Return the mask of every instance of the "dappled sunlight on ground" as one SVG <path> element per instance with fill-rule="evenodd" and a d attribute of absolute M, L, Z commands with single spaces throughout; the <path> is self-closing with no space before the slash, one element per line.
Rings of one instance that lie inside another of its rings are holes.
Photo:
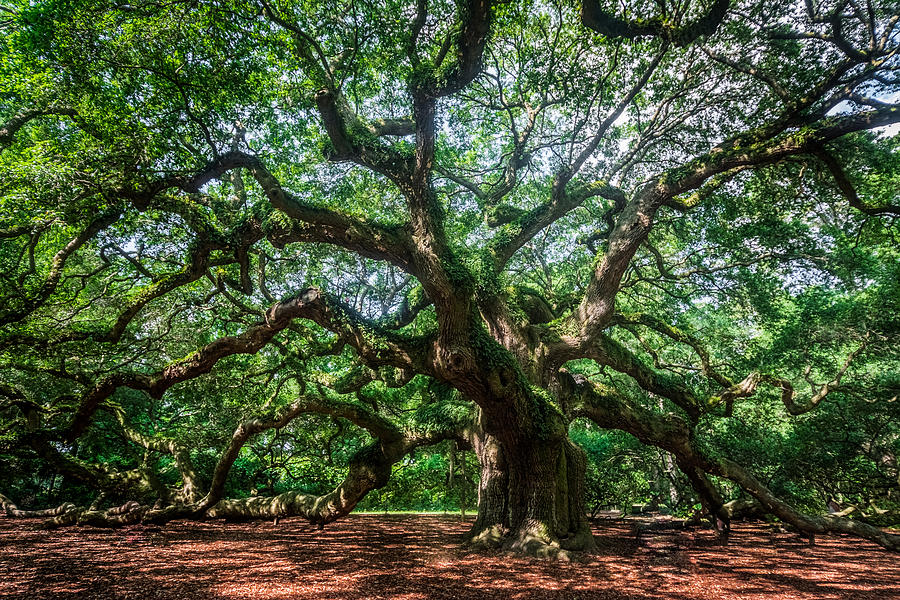
<path fill-rule="evenodd" d="M 738 523 L 725 546 L 710 532 L 677 530 L 633 533 L 633 522 L 600 520 L 594 528 L 601 551 L 583 562 L 571 564 L 510 557 L 502 553 L 478 554 L 459 550 L 460 537 L 468 525 L 451 516 L 411 515 L 354 515 L 321 531 L 313 530 L 294 518 L 274 523 L 175 522 L 163 527 L 135 526 L 112 531 L 82 527 L 47 532 L 30 529 L 37 522 L 0 518 L 0 597 L 75 598 L 369 599 L 421 600 L 446 598 L 662 600 L 725 599 L 760 600 L 764 598 L 823 600 L 853 598 L 886 600 L 900 597 L 900 558 L 870 543 L 844 537 L 820 537 L 813 548 L 795 534 L 778 532 L 764 525 Z"/>

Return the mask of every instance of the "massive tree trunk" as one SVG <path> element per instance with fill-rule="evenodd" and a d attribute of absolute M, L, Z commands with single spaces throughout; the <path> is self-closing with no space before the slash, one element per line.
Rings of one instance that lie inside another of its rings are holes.
<path fill-rule="evenodd" d="M 586 460 L 584 452 L 565 437 L 547 439 L 506 436 L 499 437 L 481 430 L 472 434 L 471 442 L 481 467 L 481 478 L 478 491 L 478 514 L 470 532 L 471 544 L 476 547 L 498 547 L 534 556 L 566 558 L 569 551 L 590 551 L 596 548 L 584 511 L 584 479 Z"/>

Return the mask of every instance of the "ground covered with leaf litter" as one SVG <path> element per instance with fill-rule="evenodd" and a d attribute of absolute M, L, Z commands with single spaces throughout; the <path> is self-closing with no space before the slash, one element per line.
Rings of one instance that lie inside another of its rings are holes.
<path fill-rule="evenodd" d="M 820 537 L 813 548 L 795 534 L 782 532 L 764 524 L 737 524 L 726 546 L 706 530 L 634 531 L 641 521 L 598 521 L 595 528 L 601 552 L 581 563 L 564 563 L 462 551 L 458 545 L 467 525 L 452 516 L 395 515 L 354 515 L 317 532 L 299 521 L 291 518 L 278 523 L 175 522 L 163 527 L 137 526 L 113 530 L 80 527 L 47 532 L 32 529 L 36 522 L 0 517 L 0 598 L 40 598 L 289 599 L 495 599 L 732 600 L 775 599 L 900 599 L 900 558 L 871 543 L 844 537 Z"/>

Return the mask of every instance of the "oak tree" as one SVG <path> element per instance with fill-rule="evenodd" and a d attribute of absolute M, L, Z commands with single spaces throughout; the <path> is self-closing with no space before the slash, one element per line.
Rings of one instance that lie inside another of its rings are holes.
<path fill-rule="evenodd" d="M 569 436 L 571 426 L 621 430 L 664 452 L 709 514 L 727 527 L 740 492 L 757 511 L 773 514 L 806 533 L 855 534 L 897 550 L 900 539 L 845 512 L 820 514 L 782 498 L 739 441 L 801 426 L 826 406 L 876 406 L 886 417 L 870 438 L 853 442 L 896 490 L 898 354 L 900 157 L 891 125 L 900 122 L 900 12 L 888 0 L 637 0 L 529 1 L 455 0 L 218 0 L 210 2 L 12 0 L 1 5 L 0 120 L 0 403 L 4 456 L 11 465 L 38 465 L 97 491 L 94 506 L 51 508 L 53 523 L 163 522 L 177 518 L 302 516 L 321 526 L 348 514 L 367 493 L 385 485 L 395 464 L 415 449 L 448 440 L 474 451 L 481 469 L 472 542 L 542 556 L 594 548 L 584 508 L 585 453 Z M 320 416 L 361 429 L 343 480 L 330 492 L 227 498 L 226 482 L 243 449 L 254 437 Z M 3 498 L 10 515 L 27 512 Z M 114 461 L 100 449 L 121 447 Z"/>

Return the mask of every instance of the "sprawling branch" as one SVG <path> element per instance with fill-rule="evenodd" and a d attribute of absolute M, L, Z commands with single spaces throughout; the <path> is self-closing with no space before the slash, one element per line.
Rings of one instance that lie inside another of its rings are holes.
<path fill-rule="evenodd" d="M 43 283 L 35 294 L 23 299 L 21 307 L 5 310 L 0 316 L 0 325 L 6 325 L 19 320 L 26 316 L 42 305 L 55 291 L 61 279 L 67 259 L 99 232 L 118 220 L 121 215 L 119 210 L 106 210 L 96 217 L 80 232 L 60 250 L 56 253 L 51 262 L 49 271 Z"/>
<path fill-rule="evenodd" d="M 641 325 L 653 330 L 675 341 L 685 344 L 694 350 L 700 359 L 702 372 L 708 377 L 720 385 L 728 387 L 733 386 L 734 382 L 717 371 L 711 365 L 709 353 L 701 341 L 692 335 L 661 320 L 647 313 L 617 313 L 611 321 L 611 325 L 630 324 Z"/>
<path fill-rule="evenodd" d="M 588 381 L 585 377 L 562 371 L 561 378 L 569 404 L 572 417 L 587 417 L 602 427 L 622 430 L 630 433 L 646 444 L 661 448 L 680 458 L 693 460 L 692 431 L 688 422 L 673 414 L 662 415 L 641 406 L 614 389 Z"/>
<path fill-rule="evenodd" d="M 421 76 L 420 90 L 425 94 L 434 98 L 453 94 L 468 85 L 481 71 L 484 52 L 491 26 L 493 5 L 493 0 L 458 0 L 458 29 L 451 35 L 449 57 L 445 59 L 446 54 L 441 54 L 435 63 L 427 65 L 429 72 Z"/>
<path fill-rule="evenodd" d="M 11 517 L 21 518 L 42 517 L 42 518 L 58 516 L 69 512 L 77 508 L 74 504 L 66 502 L 56 507 L 46 509 L 30 510 L 26 510 L 20 509 L 12 500 L 0 493 L 0 509 L 7 515 Z"/>
<path fill-rule="evenodd" d="M 848 533 L 873 541 L 893 550 L 900 550 L 900 535 L 887 533 L 880 529 L 857 521 L 831 515 L 814 516 L 803 513 L 777 497 L 763 484 L 745 469 L 730 459 L 704 452 L 694 443 L 692 429 L 684 420 L 674 415 L 662 415 L 640 406 L 614 390 L 593 384 L 580 376 L 573 376 L 562 373 L 571 403 L 572 416 L 589 418 L 601 426 L 626 431 L 644 442 L 672 453 L 693 484 L 692 470 L 730 479 L 759 501 L 766 510 L 807 533 Z M 701 496 L 706 494 L 701 485 Z M 717 512 L 723 514 L 720 507 Z"/>
<path fill-rule="evenodd" d="M 657 184 L 666 196 L 673 197 L 697 188 L 711 177 L 730 170 L 747 166 L 761 166 L 775 163 L 791 156 L 817 153 L 822 146 L 833 140 L 854 132 L 871 129 L 900 122 L 900 106 L 887 105 L 876 109 L 854 114 L 840 115 L 824 118 L 816 123 L 774 138 L 768 137 L 769 131 L 764 128 L 733 137 L 682 167 L 665 174 L 657 180 Z"/>
<path fill-rule="evenodd" d="M 335 161 L 353 161 L 387 177 L 396 183 L 403 184 L 408 182 L 410 175 L 410 162 L 408 157 L 377 138 L 377 125 L 374 132 L 355 114 L 340 93 L 329 88 L 323 88 L 316 93 L 315 99 L 324 128 L 331 142 L 332 148 L 327 157 Z"/>
<path fill-rule="evenodd" d="M 621 206 L 625 201 L 624 191 L 601 180 L 574 187 L 568 191 L 556 194 L 548 201 L 521 215 L 516 221 L 505 226 L 495 238 L 492 247 L 496 269 L 501 270 L 515 253 L 539 232 L 551 225 L 574 209 L 582 205 L 590 197 L 601 197 L 612 202 L 616 206 Z"/>
<path fill-rule="evenodd" d="M 57 472 L 69 477 L 103 493 L 112 494 L 127 494 L 140 497 L 151 493 L 163 498 L 168 497 L 168 492 L 161 484 L 154 474 L 145 469 L 138 468 L 121 471 L 104 464 L 96 464 L 81 460 L 62 452 L 50 437 L 43 430 L 29 432 L 25 439 L 35 453 L 49 464 Z"/>
<path fill-rule="evenodd" d="M 299 223 L 285 231 L 269 231 L 268 235 L 274 245 L 281 246 L 289 242 L 305 241 L 330 243 L 373 259 L 388 261 L 409 272 L 415 272 L 411 255 L 411 242 L 407 232 L 401 227 L 388 227 L 369 220 L 357 219 L 333 210 L 307 204 L 283 189 L 277 180 L 258 161 L 250 170 L 274 207 Z"/>
<path fill-rule="evenodd" d="M 601 8 L 599 0 L 583 0 L 581 18 L 585 26 L 607 37 L 632 39 L 646 36 L 659 37 L 680 46 L 687 46 L 700 37 L 713 34 L 724 19 L 730 4 L 730 0 L 715 0 L 706 13 L 689 23 L 676 25 L 669 24 L 661 18 L 626 20 L 609 13 Z"/>
<path fill-rule="evenodd" d="M 276 518 L 286 516 L 301 516 L 320 527 L 349 514 L 369 491 L 382 487 L 388 482 L 393 464 L 417 447 L 434 444 L 446 439 L 462 439 L 462 432 L 454 427 L 433 429 L 424 434 L 414 431 L 404 432 L 378 415 L 355 403 L 338 400 L 320 400 L 302 401 L 290 408 L 286 414 L 291 414 L 298 410 L 342 417 L 366 429 L 376 437 L 376 441 L 356 452 L 350 460 L 348 472 L 342 482 L 332 491 L 321 496 L 312 495 L 299 492 L 288 492 L 272 497 L 261 497 L 239 500 L 220 500 L 207 510 L 208 516 L 230 518 Z M 206 499 L 200 506 L 207 505 Z"/>
<path fill-rule="evenodd" d="M 850 133 L 893 123 L 900 122 L 900 108 L 891 106 L 861 113 L 826 118 L 815 124 L 775 138 L 759 137 L 771 133 L 768 128 L 731 138 L 704 155 L 646 184 L 625 207 L 619 215 L 616 227 L 610 236 L 607 251 L 597 263 L 581 303 L 573 317 L 582 326 L 579 336 L 572 340 L 568 349 L 562 348 L 561 357 L 572 351 L 572 346 L 584 348 L 598 337 L 613 315 L 616 295 L 623 275 L 638 248 L 645 240 L 652 226 L 654 216 L 661 205 L 677 196 L 698 188 L 712 177 L 738 168 L 772 164 L 793 156 L 812 153 L 829 141 Z"/>
<path fill-rule="evenodd" d="M 611 201 L 616 210 L 621 210 L 626 200 L 624 192 L 620 189 L 602 181 L 570 185 L 574 177 L 598 147 L 610 128 L 650 80 L 666 53 L 668 47 L 664 46 L 654 57 L 631 87 L 599 125 L 586 145 L 570 164 L 561 169 L 555 176 L 551 189 L 551 197 L 547 201 L 522 215 L 504 229 L 493 244 L 492 250 L 497 270 L 501 270 L 516 251 L 536 234 L 584 203 L 587 199 L 598 196 Z"/>
<path fill-rule="evenodd" d="M 879 206 L 869 206 L 859 196 L 853 184 L 850 180 L 842 166 L 832 154 L 823 147 L 815 151 L 815 155 L 821 160 L 833 177 L 836 185 L 852 207 L 868 215 L 876 216 L 885 215 L 895 215 L 900 216 L 900 206 L 887 204 Z"/>
<path fill-rule="evenodd" d="M 239 335 L 219 338 L 186 358 L 173 364 L 154 374 L 113 375 L 98 383 L 84 394 L 66 435 L 67 439 L 75 439 L 84 431 L 97 407 L 121 386 L 145 391 L 158 399 L 172 386 L 210 371 L 220 359 L 236 354 L 251 354 L 257 352 L 298 318 L 308 319 L 335 333 L 356 349 L 362 359 L 372 366 L 391 365 L 414 368 L 419 372 L 426 372 L 426 356 L 422 345 L 390 332 L 381 332 L 333 298 L 313 287 L 300 292 L 297 296 L 275 304 L 267 311 L 265 320 Z"/>
<path fill-rule="evenodd" d="M 214 471 L 208 494 L 194 507 L 198 514 L 202 514 L 214 506 L 221 500 L 227 476 L 242 447 L 250 437 L 268 429 L 284 427 L 297 416 L 311 412 L 344 418 L 366 429 L 384 445 L 394 444 L 402 438 L 402 432 L 391 423 L 358 403 L 321 397 L 323 398 L 303 398 L 282 410 L 272 418 L 255 418 L 242 422 L 236 429 L 228 446 L 221 456 Z"/>
<path fill-rule="evenodd" d="M 825 533 L 838 533 L 854 535 L 877 543 L 891 550 L 900 551 L 900 534 L 889 533 L 877 527 L 855 520 L 833 515 L 825 515 L 817 516 L 805 514 L 777 497 L 760 481 L 742 466 L 727 458 L 717 457 L 715 458 L 706 458 L 705 470 L 715 475 L 727 478 L 735 482 L 760 502 L 766 510 L 810 535 Z"/>
<path fill-rule="evenodd" d="M 424 433 L 415 428 L 405 431 L 360 403 L 324 395 L 307 396 L 269 416 L 260 416 L 245 420 L 237 426 L 228 445 L 217 463 L 207 495 L 197 502 L 173 505 L 158 509 L 135 505 L 111 511 L 83 511 L 49 523 L 53 526 L 85 521 L 98 526 L 115 526 L 142 519 L 147 522 L 163 523 L 174 519 L 203 517 L 242 519 L 300 516 L 321 527 L 349 513 L 368 492 L 387 484 L 392 465 L 416 447 L 434 444 L 446 439 L 463 439 L 462 424 L 452 424 L 447 427 L 430 427 Z M 255 497 L 247 499 L 222 499 L 227 477 L 242 448 L 251 437 L 266 430 L 285 427 L 297 416 L 311 413 L 343 418 L 368 431 L 377 439 L 351 456 L 348 472 L 343 481 L 330 493 L 320 496 L 292 491 L 272 497 Z"/>
<path fill-rule="evenodd" d="M 700 416 L 700 408 L 698 400 L 692 392 L 673 377 L 668 376 L 655 370 L 648 366 L 626 347 L 607 335 L 601 335 L 590 357 L 600 364 L 608 366 L 615 370 L 630 376 L 641 388 L 670 400 L 685 411 L 693 420 Z"/>
<path fill-rule="evenodd" d="M 109 405 L 111 411 L 119 423 L 126 438 L 148 450 L 165 454 L 171 455 L 177 467 L 182 479 L 182 488 L 179 494 L 181 500 L 185 502 L 193 502 L 197 500 L 200 492 L 200 487 L 197 474 L 190 453 L 190 449 L 175 439 L 157 436 L 147 435 L 135 429 L 127 422 L 124 410 L 117 406 Z"/>
<path fill-rule="evenodd" d="M 760 383 L 767 383 L 782 389 L 781 399 L 788 413 L 794 416 L 804 414 L 813 410 L 827 397 L 829 393 L 839 386 L 842 379 L 857 356 L 864 351 L 868 344 L 868 337 L 856 348 L 850 352 L 834 378 L 820 385 L 810 382 L 812 393 L 810 398 L 802 403 L 796 402 L 796 394 L 792 383 L 786 379 L 780 378 L 775 375 L 755 372 L 750 374 L 743 380 L 728 387 L 719 395 L 710 399 L 710 404 L 714 405 L 723 402 L 729 407 L 738 399 L 749 397 L 755 394 Z M 809 368 L 805 373 L 808 377 Z"/>
<path fill-rule="evenodd" d="M 259 157 L 239 151 L 231 151 L 214 159 L 203 168 L 189 176 L 179 175 L 162 178 L 136 190 L 118 190 L 119 195 L 130 200 L 140 211 L 150 207 L 158 195 L 169 189 L 177 189 L 190 194 L 199 192 L 203 186 L 233 170 L 244 168 L 250 171 L 270 202 L 272 206 L 298 222 L 288 230 L 277 229 L 269 233 L 276 246 L 297 241 L 310 241 L 328 243 L 354 251 L 364 256 L 389 261 L 409 271 L 411 263 L 408 238 L 401 227 L 390 228 L 368 220 L 358 219 L 334 210 L 306 203 L 283 188 L 280 182 L 265 166 Z"/>
<path fill-rule="evenodd" d="M 0 152 L 7 147 L 12 144 L 18 131 L 29 122 L 40 117 L 52 115 L 63 116 L 76 117 L 77 113 L 73 108 L 61 106 L 51 106 L 44 109 L 31 109 L 21 110 L 11 117 L 0 129 Z"/>
<path fill-rule="evenodd" d="M 743 60 L 737 59 L 733 59 L 707 47 L 702 47 L 703 52 L 712 59 L 736 71 L 747 75 L 754 78 L 768 86 L 778 97 L 787 102 L 792 102 L 790 93 L 770 74 L 764 70 Z"/>
<path fill-rule="evenodd" d="M 23 225 L 15 225 L 4 229 L 0 229 L 0 239 L 7 239 L 19 237 L 23 235 L 30 234 L 32 235 L 37 232 L 43 230 L 48 226 L 52 224 L 53 220 L 45 220 L 35 223 L 30 223 Z"/>

